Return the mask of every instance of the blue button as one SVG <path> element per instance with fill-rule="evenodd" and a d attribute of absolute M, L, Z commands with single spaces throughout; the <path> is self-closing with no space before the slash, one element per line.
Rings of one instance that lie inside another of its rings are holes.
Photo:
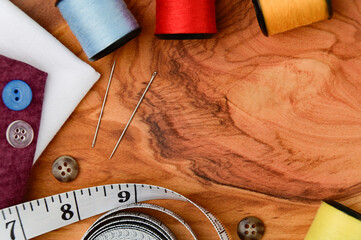
<path fill-rule="evenodd" d="M 7 84 L 3 90 L 2 94 L 2 98 L 4 103 L 8 108 L 12 110 L 17 111 L 23 110 L 29 106 L 32 100 L 32 91 L 29 85 L 25 82 L 21 80 L 13 80 Z"/>

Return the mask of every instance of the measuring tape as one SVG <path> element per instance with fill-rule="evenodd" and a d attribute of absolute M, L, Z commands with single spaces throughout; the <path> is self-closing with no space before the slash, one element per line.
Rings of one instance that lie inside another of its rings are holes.
<path fill-rule="evenodd" d="M 30 239 L 51 231 L 99 214 L 110 211 L 95 222 L 83 237 L 84 240 L 97 239 L 108 239 L 104 237 L 94 238 L 92 233 L 103 233 L 107 230 L 110 235 L 115 226 L 109 226 L 104 229 L 104 224 L 114 222 L 109 220 L 121 221 L 123 219 L 130 219 L 119 213 L 122 210 L 132 208 L 149 208 L 167 213 L 182 223 L 190 232 L 194 239 L 197 239 L 189 225 L 185 223 L 183 219 L 171 211 L 155 205 L 143 204 L 139 203 L 150 200 L 170 199 L 187 202 L 193 205 L 201 211 L 208 219 L 212 224 L 218 235 L 220 240 L 228 240 L 229 238 L 225 229 L 219 220 L 212 214 L 205 209 L 183 196 L 171 190 L 156 186 L 137 184 L 113 184 L 77 190 L 59 194 L 28 202 L 7 208 L 1 210 L 0 223 L 0 240 L 23 240 Z M 155 223 L 154 219 L 150 219 L 142 215 L 140 219 Z M 166 228 L 162 228 L 161 232 L 167 232 Z M 133 228 L 139 231 L 140 228 Z M 152 239 L 159 239 L 155 237 Z"/>
<path fill-rule="evenodd" d="M 102 222 L 98 223 L 99 226 L 93 227 L 92 232 L 85 236 L 87 237 L 81 239 L 93 240 L 97 240 L 101 239 L 108 240 L 114 240 L 112 239 L 123 240 L 133 239 L 140 240 L 175 240 L 175 236 L 171 232 L 165 225 L 158 220 L 146 214 L 135 212 L 126 212 L 124 213 L 119 213 L 106 219 Z"/>
<path fill-rule="evenodd" d="M 170 210 L 153 204 L 141 203 L 134 203 L 114 209 L 101 217 L 91 226 L 82 239 L 83 240 L 91 240 L 99 238 L 102 239 L 126 239 L 126 235 L 130 233 L 143 236 L 143 238 L 139 237 L 141 239 L 153 239 L 151 235 L 156 235 L 156 239 L 161 239 L 174 240 L 176 239 L 172 232 L 160 221 L 148 215 L 137 212 L 119 212 L 128 209 L 137 208 L 150 209 L 162 212 L 174 218 L 182 224 L 190 233 L 194 239 L 197 239 L 196 235 L 188 224 L 178 215 Z"/>

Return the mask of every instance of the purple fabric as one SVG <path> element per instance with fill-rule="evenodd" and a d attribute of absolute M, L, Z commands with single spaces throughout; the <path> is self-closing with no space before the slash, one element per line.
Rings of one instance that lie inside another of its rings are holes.
<path fill-rule="evenodd" d="M 41 71 L 29 65 L 0 55 L 0 94 L 7 83 L 13 80 L 23 80 L 32 88 L 33 98 L 31 104 L 25 109 L 21 111 L 13 111 L 7 108 L 0 97 L 0 172 L 0 209 L 19 203 L 23 200 L 24 195 L 26 191 L 27 183 L 30 173 L 36 148 L 41 116 L 44 92 L 47 77 L 47 73 Z M 17 120 L 22 120 L 30 124 L 34 131 L 34 137 L 33 141 L 28 147 L 21 149 L 16 149 L 9 144 L 6 138 L 6 132 L 8 125 Z"/>

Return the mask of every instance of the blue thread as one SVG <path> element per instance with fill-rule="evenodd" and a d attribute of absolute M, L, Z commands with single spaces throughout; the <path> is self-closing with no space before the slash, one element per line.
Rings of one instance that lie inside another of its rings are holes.
<path fill-rule="evenodd" d="M 21 80 L 14 80 L 10 82 L 4 87 L 2 94 L 2 98 L 5 105 L 11 110 L 18 111 L 23 110 L 29 106 L 32 100 L 32 91 L 29 85 L 25 82 Z"/>
<path fill-rule="evenodd" d="M 64 18 L 67 22 L 83 48 L 90 61 L 97 60 L 107 55 L 126 43 L 138 35 L 140 31 L 140 27 L 132 14 L 123 0 L 107 0 L 103 1 L 99 0 L 62 0 L 57 2 L 57 6 Z"/>

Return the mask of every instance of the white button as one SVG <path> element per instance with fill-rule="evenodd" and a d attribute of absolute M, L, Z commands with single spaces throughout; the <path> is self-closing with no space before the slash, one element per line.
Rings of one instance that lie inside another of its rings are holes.
<path fill-rule="evenodd" d="M 32 143 L 34 136 L 34 132 L 31 126 L 26 122 L 21 120 L 19 120 L 12 122 L 8 127 L 6 133 L 6 137 L 9 144 L 15 148 L 24 148 L 28 146 Z"/>

